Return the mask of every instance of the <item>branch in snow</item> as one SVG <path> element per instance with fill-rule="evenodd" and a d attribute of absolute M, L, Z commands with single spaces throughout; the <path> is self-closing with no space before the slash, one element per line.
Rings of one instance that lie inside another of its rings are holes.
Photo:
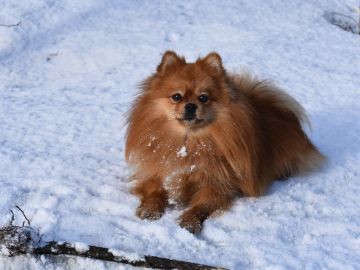
<path fill-rule="evenodd" d="M 7 256 L 16 256 L 33 252 L 34 246 L 38 244 L 38 239 L 39 239 L 38 235 L 34 230 L 34 229 L 28 226 L 24 227 L 9 225 L 0 229 L 0 254 Z"/>
<path fill-rule="evenodd" d="M 14 220 L 13 212 L 11 210 L 12 216 L 8 225 L 0 228 L 0 254 L 7 256 L 16 256 L 25 254 L 40 255 L 68 255 L 84 257 L 127 264 L 134 266 L 146 267 L 150 268 L 163 269 L 196 270 L 207 270 L 214 269 L 225 270 L 225 268 L 216 267 L 177 260 L 175 260 L 153 256 L 138 257 L 131 254 L 116 250 L 94 246 L 90 246 L 80 243 L 73 243 L 75 244 L 54 241 L 41 243 L 40 233 L 30 226 L 16 226 L 12 224 Z M 17 207 L 23 214 L 26 220 L 30 223 L 28 219 L 20 208 Z"/>
<path fill-rule="evenodd" d="M 0 24 L 0 27 L 9 27 L 9 28 L 13 27 L 17 27 L 21 25 L 22 23 L 22 21 L 17 22 L 19 23 L 13 24 Z"/>
<path fill-rule="evenodd" d="M 36 232 L 33 228 L 29 226 L 24 226 L 25 222 L 24 220 L 22 226 L 17 226 L 13 224 L 15 220 L 14 213 L 12 210 L 10 210 L 11 214 L 10 220 L 7 226 L 0 228 L 0 254 L 8 256 L 15 256 L 24 254 L 31 253 L 34 247 L 38 245 L 41 241 L 41 237 L 39 231 Z M 30 225 L 30 221 L 26 216 L 24 212 L 20 207 L 16 205 L 16 207 L 22 214 L 29 225 Z"/>
<path fill-rule="evenodd" d="M 346 31 L 348 31 L 356 34 L 360 34 L 360 2 L 358 7 L 350 7 L 351 11 L 356 13 L 357 15 L 357 19 L 352 16 L 347 15 L 337 12 L 325 12 L 324 16 L 330 23 L 339 27 Z"/>
<path fill-rule="evenodd" d="M 11 214 L 11 218 L 8 224 L 9 224 L 9 226 L 13 225 L 14 220 L 15 220 L 14 216 L 14 212 L 11 210 L 10 209 Z"/>
<path fill-rule="evenodd" d="M 225 268 L 214 267 L 206 265 L 197 264 L 189 262 L 174 260 L 153 256 L 144 256 L 144 258 L 131 258 L 121 255 L 117 252 L 110 249 L 101 247 L 93 246 L 83 247 L 80 249 L 75 245 L 67 243 L 60 243 L 52 241 L 45 244 L 44 246 L 35 248 L 33 252 L 35 254 L 41 255 L 45 254 L 58 255 L 70 255 L 77 256 L 86 257 L 94 259 L 99 259 L 107 261 L 117 262 L 127 264 L 134 266 L 153 268 L 160 269 L 187 269 L 196 270 L 219 269 L 223 269 Z"/>
<path fill-rule="evenodd" d="M 21 212 L 28 224 L 30 227 L 30 221 L 29 220 L 22 209 L 17 205 L 15 207 Z M 23 228 L 25 224 L 25 221 L 23 221 L 23 226 L 22 224 Z M 13 213 L 12 210 L 11 212 Z"/>

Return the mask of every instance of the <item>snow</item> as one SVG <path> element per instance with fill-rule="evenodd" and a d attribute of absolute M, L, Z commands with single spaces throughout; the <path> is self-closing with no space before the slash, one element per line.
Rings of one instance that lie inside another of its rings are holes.
<path fill-rule="evenodd" d="M 9 250 L 5 245 L 1 245 L 0 248 L 0 254 L 2 255 L 9 256 L 10 255 L 10 251 Z"/>
<path fill-rule="evenodd" d="M 74 245 L 75 250 L 80 253 L 84 253 L 89 250 L 89 246 L 87 244 L 79 242 L 75 242 Z"/>
<path fill-rule="evenodd" d="M 181 157 L 182 158 L 187 156 L 187 150 L 185 146 L 182 146 L 178 152 L 177 153 L 177 157 Z"/>
<path fill-rule="evenodd" d="M 22 22 L 18 27 L 0 27 L 0 224 L 5 225 L 10 219 L 10 208 L 14 211 L 18 224 L 22 223 L 22 216 L 13 206 L 20 205 L 35 228 L 39 228 L 44 240 L 75 242 L 107 247 L 137 256 L 152 255 L 238 269 L 357 269 L 360 264 L 360 184 L 360 98 L 360 37 L 329 23 L 325 17 L 328 12 L 338 12 L 353 16 L 358 16 L 352 9 L 358 5 L 357 0 L 324 0 L 184 1 L 180 2 L 168 1 L 33 0 L 29 1 L 0 1 L 0 24 L 14 24 Z M 329 157 L 329 163 L 319 172 L 277 183 L 261 198 L 239 198 L 228 212 L 206 221 L 204 230 L 200 236 L 193 236 L 174 222 L 181 213 L 180 209 L 169 209 L 161 219 L 155 222 L 139 220 L 134 214 L 138 201 L 128 190 L 131 184 L 127 180 L 131 173 L 124 160 L 125 115 L 136 95 L 138 83 L 153 72 L 166 49 L 173 49 L 191 61 L 212 51 L 219 52 L 228 71 L 248 70 L 264 78 L 272 78 L 305 107 L 312 122 L 311 138 L 323 153 Z M 0 257 L 1 269 L 128 269 L 132 267 L 82 258 L 45 256 L 41 260 L 27 256 L 13 258 Z"/>
<path fill-rule="evenodd" d="M 130 261 L 143 261 L 144 259 L 145 258 L 138 255 L 139 254 L 133 253 L 125 252 L 121 250 L 111 249 L 109 249 L 109 253 L 110 251 L 114 256 L 122 258 L 125 258 Z"/>

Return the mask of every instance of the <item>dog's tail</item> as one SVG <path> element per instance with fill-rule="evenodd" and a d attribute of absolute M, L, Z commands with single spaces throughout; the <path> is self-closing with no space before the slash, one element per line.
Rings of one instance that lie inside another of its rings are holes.
<path fill-rule="evenodd" d="M 241 89 L 241 92 L 247 96 L 251 99 L 253 98 L 256 99 L 273 100 L 277 104 L 273 104 L 282 109 L 290 111 L 294 113 L 299 120 L 302 125 L 305 125 L 311 128 L 311 124 L 306 112 L 300 103 L 280 88 L 276 86 L 274 82 L 270 80 L 259 80 L 256 76 L 252 75 L 248 72 L 246 72 L 242 74 L 230 74 L 231 84 L 236 86 L 236 89 Z M 231 93 L 231 95 L 235 94 L 236 93 Z"/>
<path fill-rule="evenodd" d="M 233 93 L 235 99 L 238 93 L 245 95 L 248 99 L 253 101 L 256 106 L 264 107 L 265 106 L 284 112 L 291 112 L 296 118 L 298 122 L 303 128 L 304 125 L 311 128 L 309 119 L 304 109 L 301 104 L 288 94 L 278 87 L 271 80 L 260 80 L 248 73 L 238 75 L 233 75 L 229 76 L 231 85 L 234 86 Z M 299 130 L 296 126 L 296 122 L 294 122 L 294 128 L 299 131 L 294 136 L 293 140 L 297 140 L 298 143 L 290 142 L 286 145 L 292 145 L 291 149 L 295 150 L 291 154 L 285 153 L 287 151 L 282 151 L 281 157 L 286 156 L 284 160 L 283 166 L 279 166 L 280 171 L 279 173 L 280 178 L 285 179 L 292 175 L 298 174 L 302 174 L 306 172 L 312 171 L 318 168 L 326 161 L 326 157 L 320 153 L 318 149 L 314 146 L 303 130 L 299 126 Z M 288 139 L 279 132 L 277 132 L 278 136 L 284 140 Z M 280 152 L 280 150 L 276 148 L 276 152 Z"/>

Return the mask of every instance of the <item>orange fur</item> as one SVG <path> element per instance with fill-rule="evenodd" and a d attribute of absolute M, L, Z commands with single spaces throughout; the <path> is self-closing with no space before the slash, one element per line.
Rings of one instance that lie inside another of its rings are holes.
<path fill-rule="evenodd" d="M 201 231 L 203 221 L 217 210 L 227 210 L 237 195 L 256 196 L 263 195 L 273 181 L 317 168 L 325 158 L 311 142 L 301 127 L 302 122 L 307 120 L 304 110 L 298 102 L 269 82 L 259 80 L 248 75 L 231 75 L 223 68 L 220 56 L 214 52 L 194 63 L 186 63 L 185 59 L 168 50 L 164 55 L 156 73 L 143 82 L 141 91 L 129 114 L 125 153 L 128 163 L 137 166 L 133 178 L 136 182 L 132 191 L 142 200 L 136 214 L 141 218 L 156 219 L 162 216 L 170 198 L 187 208 L 179 219 L 179 225 L 196 234 Z M 184 119 L 185 106 L 188 102 L 197 107 L 195 120 Z M 199 95 L 206 95 L 209 101 L 201 102 Z M 181 100 L 173 100 L 173 94 L 180 94 Z"/>

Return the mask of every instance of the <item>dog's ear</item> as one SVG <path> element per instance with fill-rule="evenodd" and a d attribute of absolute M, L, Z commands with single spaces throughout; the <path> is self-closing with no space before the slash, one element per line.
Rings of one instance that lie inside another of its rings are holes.
<path fill-rule="evenodd" d="M 167 51 L 163 54 L 161 63 L 158 65 L 157 69 L 157 73 L 161 75 L 162 75 L 168 70 L 172 68 L 177 66 L 186 64 L 185 60 L 183 57 L 179 57 L 175 52 L 171 51 Z"/>
<path fill-rule="evenodd" d="M 209 67 L 217 71 L 218 72 L 223 73 L 224 71 L 223 65 L 222 64 L 222 60 L 219 54 L 215 52 L 210 52 L 206 57 L 198 59 L 198 61 L 200 61 L 208 67 Z"/>

